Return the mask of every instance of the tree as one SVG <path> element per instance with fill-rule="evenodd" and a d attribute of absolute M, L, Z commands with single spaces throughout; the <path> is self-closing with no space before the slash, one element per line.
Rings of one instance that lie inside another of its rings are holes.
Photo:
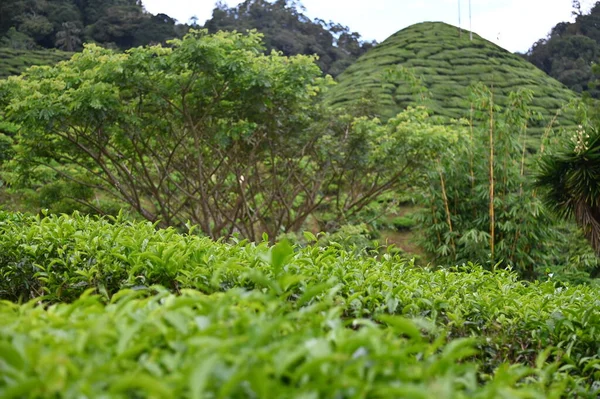
<path fill-rule="evenodd" d="M 92 25 L 88 27 L 88 31 L 92 39 L 102 43 L 115 43 L 119 48 L 124 49 L 130 48 L 136 44 L 136 34 L 144 21 L 144 16 L 143 11 L 140 7 L 133 5 L 122 6 L 116 5 L 106 9 L 103 15 Z"/>
<path fill-rule="evenodd" d="M 578 0 L 573 0 L 572 2 L 573 12 L 572 10 L 572 15 L 576 17 L 584 15 L 583 14 L 581 10 L 581 2 Z"/>
<path fill-rule="evenodd" d="M 329 114 L 319 101 L 320 95 L 332 81 L 323 77 L 311 56 L 286 57 L 278 54 L 264 55 L 259 35 L 222 32 L 214 35 L 194 31 L 181 40 L 173 40 L 169 49 L 158 46 L 133 49 L 122 55 L 96 46 L 88 46 L 69 61 L 56 66 L 33 69 L 23 76 L 0 83 L 0 89 L 9 120 L 22 126 L 15 140 L 17 154 L 9 167 L 24 180 L 42 167 L 50 168 L 72 181 L 107 193 L 127 203 L 146 219 L 164 225 L 183 226 L 189 221 L 213 238 L 239 233 L 253 241 L 265 232 L 272 238 L 283 232 L 297 231 L 312 213 L 325 210 L 343 218 L 350 217 L 379 196 L 420 179 L 420 169 L 435 151 L 430 145 L 431 137 L 420 132 L 424 115 L 414 110 L 402 114 L 387 124 L 371 119 Z"/>
<path fill-rule="evenodd" d="M 56 34 L 56 38 L 55 43 L 58 48 L 65 51 L 73 52 L 77 50 L 81 44 L 81 40 L 80 36 L 81 31 L 74 23 L 70 22 L 66 22 L 61 25 L 63 29 Z"/>
<path fill-rule="evenodd" d="M 153 15 L 145 11 L 139 0 L 2 0 L 0 4 L 0 37 L 10 34 L 13 43 L 14 34 L 9 30 L 13 29 L 33 39 L 36 45 L 44 48 L 79 49 L 82 42 L 92 40 L 105 45 L 115 45 L 123 50 L 140 45 L 162 43 L 175 37 L 182 37 L 187 31 L 188 25 L 177 25 L 173 19 L 164 14 Z M 80 30 L 75 35 L 74 30 Z"/>
<path fill-rule="evenodd" d="M 181 36 L 176 33 L 176 21 L 167 15 L 158 13 L 160 14 L 152 15 L 144 14 L 141 22 L 134 32 L 134 46 L 139 46 L 149 44 L 163 44 L 167 42 L 165 41 Z"/>
<path fill-rule="evenodd" d="M 587 14 L 583 13 L 579 1 L 573 1 L 573 13 L 576 22 L 562 22 L 555 25 L 547 38 L 537 41 L 527 53 L 526 58 L 535 65 L 573 90 L 579 92 L 586 92 L 597 99 L 600 95 L 594 84 L 595 77 L 592 71 L 592 65 L 598 62 L 600 55 L 600 2 L 597 2 Z"/>
<path fill-rule="evenodd" d="M 53 26 L 51 22 L 43 15 L 32 14 L 26 16 L 21 19 L 19 26 L 19 31 L 28 35 L 34 38 L 37 42 L 41 42 L 45 40 L 45 38 L 51 35 L 53 31 Z"/>
<path fill-rule="evenodd" d="M 573 218 L 583 231 L 598 256 L 600 256 L 600 133 L 597 128 L 584 122 L 567 140 L 563 140 L 562 144 L 558 149 L 543 156 L 540 161 L 537 179 L 537 185 L 544 189 L 545 200 L 547 205 L 562 217 L 567 218 Z"/>
<path fill-rule="evenodd" d="M 293 55 L 298 54 L 311 55 L 315 54 L 319 57 L 317 61 L 324 73 L 336 76 L 361 55 L 375 44 L 361 41 L 359 33 L 350 32 L 349 28 L 332 22 L 327 23 L 320 19 L 311 20 L 302 13 L 303 7 L 299 2 L 287 0 L 280 0 L 273 2 L 262 0 L 247 0 L 234 7 L 229 7 L 224 3 L 218 2 L 213 12 L 211 19 L 207 20 L 204 27 L 213 33 L 222 30 L 243 32 L 254 29 L 263 34 L 267 51 L 275 50 L 280 51 L 285 55 Z"/>
<path fill-rule="evenodd" d="M 24 3 L 20 0 L 3 0 L 0 4 L 0 35 L 6 34 L 11 28 L 15 28 L 15 23 L 17 16 L 23 13 Z"/>
<path fill-rule="evenodd" d="M 31 50 L 36 48 L 35 41 L 30 37 L 25 34 L 18 32 L 13 26 L 7 33 L 0 41 L 0 46 L 14 49 L 23 50 Z"/>

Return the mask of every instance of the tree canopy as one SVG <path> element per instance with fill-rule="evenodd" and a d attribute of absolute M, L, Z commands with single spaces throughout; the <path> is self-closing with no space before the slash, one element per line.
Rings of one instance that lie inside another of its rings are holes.
<path fill-rule="evenodd" d="M 82 50 L 82 43 L 91 41 L 121 49 L 152 43 L 162 43 L 169 39 L 180 36 L 187 30 L 186 26 L 176 24 L 175 20 L 164 14 L 154 15 L 145 11 L 140 0 L 3 0 L 0 4 L 0 37 L 4 37 L 4 45 L 55 48 L 68 51 Z"/>
<path fill-rule="evenodd" d="M 320 102 L 320 97 L 332 80 L 321 73 L 311 56 L 286 57 L 275 52 L 264 56 L 260 35 L 222 32 L 209 36 L 206 31 L 193 31 L 182 39 L 170 42 L 170 46 L 137 47 L 121 54 L 91 44 L 67 61 L 52 67 L 34 67 L 20 77 L 12 77 L 0 84 L 0 104 L 8 119 L 21 127 L 14 139 L 17 144 L 9 169 L 22 179 L 27 179 L 49 169 L 82 187 L 104 192 L 128 204 L 145 218 L 162 225 L 183 226 L 189 221 L 213 238 L 239 233 L 246 238 L 257 239 L 264 232 L 274 239 L 278 234 L 298 230 L 316 209 L 329 211 L 339 220 L 350 218 L 380 195 L 413 183 L 420 178 L 419 170 L 445 142 L 441 135 L 422 128 L 426 116 L 422 111 L 408 110 L 384 125 L 377 120 L 330 113 Z"/>
<path fill-rule="evenodd" d="M 326 22 L 320 19 L 312 20 L 302 13 L 303 7 L 299 1 L 289 0 L 279 0 L 272 2 L 265 0 L 247 0 L 234 7 L 229 7 L 223 2 L 218 3 L 213 11 L 212 18 L 207 21 L 204 27 L 212 33 L 222 30 L 234 30 L 242 32 L 254 29 L 263 34 L 267 51 L 275 50 L 280 51 L 285 55 L 303 54 L 308 55 L 316 54 L 320 58 L 316 61 L 324 72 L 336 76 L 342 72 L 360 56 L 376 43 L 362 41 L 359 33 L 350 31 L 348 27 L 332 22 Z"/>
<path fill-rule="evenodd" d="M 583 12 L 578 1 L 573 1 L 575 22 L 561 22 L 554 26 L 547 38 L 539 39 L 526 54 L 526 58 L 535 65 L 573 90 L 580 93 L 585 92 L 596 98 L 600 97 L 600 92 L 595 86 L 596 77 L 593 68 L 593 63 L 598 63 L 600 55 L 600 2 L 596 2 L 587 15 Z"/>

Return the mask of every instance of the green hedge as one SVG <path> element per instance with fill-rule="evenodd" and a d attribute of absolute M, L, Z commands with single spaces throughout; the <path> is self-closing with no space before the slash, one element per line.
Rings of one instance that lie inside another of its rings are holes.
<path fill-rule="evenodd" d="M 346 325 L 358 319 L 357 331 L 367 324 L 378 341 L 391 332 L 385 329 L 380 332 L 374 322 L 393 327 L 393 322 L 381 318 L 385 315 L 423 321 L 418 326 L 423 327 L 427 343 L 434 345 L 437 339 L 450 340 L 475 337 L 476 355 L 467 359 L 478 364 L 477 377 L 483 381 L 505 362 L 535 367 L 539 354 L 546 349 L 549 363 L 540 362 L 537 373 L 555 363 L 561 368 L 557 376 L 572 390 L 576 385 L 592 392 L 600 379 L 600 293 L 597 288 L 582 286 L 563 286 L 550 281 L 529 283 L 518 280 L 516 275 L 507 271 L 491 272 L 473 264 L 453 269 L 430 270 L 416 267 L 399 257 L 347 251 L 334 243 L 327 247 L 312 246 L 292 248 L 287 244 L 218 243 L 192 234 L 179 234 L 172 230 L 156 230 L 152 224 L 90 218 L 78 215 L 38 217 L 0 212 L 0 297 L 7 301 L 1 304 L 3 325 L 0 340 L 2 345 L 35 357 L 21 344 L 29 340 L 43 348 L 45 340 L 87 341 L 86 333 L 91 325 L 115 329 L 119 321 L 110 319 L 126 316 L 109 313 L 117 304 L 125 289 L 145 294 L 156 284 L 187 299 L 171 296 L 152 305 L 159 308 L 169 301 L 181 303 L 183 313 L 201 309 L 193 302 L 232 296 L 264 296 L 269 304 L 256 305 L 255 312 L 242 312 L 252 321 L 264 312 L 274 312 L 279 315 L 304 314 L 311 320 L 322 320 L 316 336 L 330 337 L 330 323 L 319 318 L 333 313 L 337 324 Z M 153 319 L 154 310 L 139 310 L 155 300 L 150 298 L 127 301 L 128 316 L 161 330 L 160 322 Z M 157 340 L 155 348 L 177 357 L 196 332 L 182 339 L 182 347 Z M 123 333 L 112 331 L 116 335 L 103 344 L 108 346 L 103 359 L 113 361 L 111 352 Z M 481 385 L 472 393 L 467 387 L 451 385 L 447 389 L 469 395 L 480 394 Z M 87 381 L 101 363 L 93 363 L 83 379 Z M 0 375 L 6 372 L 10 360 L 0 361 Z M 336 376 L 336 366 L 326 366 L 326 375 Z M 132 346 L 125 342 L 120 348 L 136 347 L 138 357 L 144 346 Z M 53 323 L 57 323 L 71 332 L 65 336 Z M 62 302 L 74 303 L 52 305 L 47 311 L 38 306 Z M 388 372 L 394 373 L 396 360 L 390 360 Z M 299 334 L 296 339 L 306 333 L 299 321 Z M 91 308 L 88 325 L 85 316 L 87 307 Z M 87 292 L 103 299 L 82 297 Z M 341 334 L 353 334 L 345 328 L 339 328 Z M 223 323 L 227 324 L 228 315 L 223 309 Z M 30 302 L 21 306 L 12 303 L 26 300 Z M 424 385 L 434 381 L 422 376 Z M 182 316 L 187 326 L 193 319 Z M 243 346 L 243 333 L 236 345 Z M 361 378 L 371 378 L 367 369 Z M 336 397 L 354 397 L 339 392 Z M 333 351 L 331 357 L 346 356 Z M 105 315 L 101 301 L 108 304 Z M 394 340 L 380 345 L 397 345 Z M 420 375 L 430 375 L 424 371 L 414 371 Z M 16 365 L 26 364 L 17 357 Z M 15 379 L 6 376 L 4 384 Z"/>
<path fill-rule="evenodd" d="M 365 320 L 347 321 L 340 317 L 341 309 L 328 300 L 298 309 L 272 295 L 233 289 L 224 294 L 204 295 L 195 291 L 185 291 L 179 296 L 162 293 L 140 299 L 141 291 L 122 291 L 105 307 L 97 298 L 84 296 L 72 304 L 55 305 L 46 310 L 31 303 L 23 306 L 0 302 L 0 398 L 11 398 L 343 398 L 471 398 L 557 398 L 566 393 L 576 393 L 574 381 L 564 373 L 555 373 L 556 365 L 533 367 L 503 365 L 494 375 L 483 375 L 473 357 L 475 347 L 472 339 L 455 340 L 445 345 L 443 338 L 431 341 L 421 333 L 434 328 L 425 322 L 418 323 L 399 317 L 382 318 L 388 327 Z"/>

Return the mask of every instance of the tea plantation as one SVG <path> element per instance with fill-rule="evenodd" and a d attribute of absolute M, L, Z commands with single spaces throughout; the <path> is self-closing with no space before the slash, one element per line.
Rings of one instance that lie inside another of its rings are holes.
<path fill-rule="evenodd" d="M 463 31 L 460 37 L 458 28 L 441 22 L 426 22 L 411 26 L 396 33 L 366 53 L 337 78 L 339 84 L 328 93 L 328 103 L 339 106 L 346 106 L 357 103 L 363 97 L 378 99 L 375 107 L 378 114 L 386 118 L 393 116 L 408 105 L 420 101 L 425 87 L 429 99 L 426 103 L 434 113 L 445 118 L 469 118 L 470 101 L 469 96 L 469 86 L 479 82 L 493 89 L 496 103 L 505 106 L 508 93 L 523 88 L 532 90 L 534 94 L 533 109 L 543 118 L 530 127 L 534 137 L 543 135 L 545 127 L 552 123 L 556 126 L 561 125 L 566 127 L 574 125 L 571 114 L 563 110 L 555 119 L 557 111 L 577 95 L 522 58 L 505 50 L 475 34 L 471 42 L 468 31 Z M 410 81 L 415 78 L 403 76 L 402 69 L 398 75 L 398 66 L 423 82 Z M 415 83 L 424 87 L 415 87 Z"/>
<path fill-rule="evenodd" d="M 519 398 L 598 397 L 600 376 L 600 291 L 586 286 L 568 287 L 550 281 L 527 283 L 506 271 L 487 271 L 475 265 L 439 270 L 418 268 L 400 257 L 344 250 L 340 245 L 293 247 L 286 243 L 215 242 L 192 233 L 180 234 L 171 229 L 157 231 L 152 224 L 74 216 L 34 217 L 2 212 L 0 221 L 0 398 L 94 397 L 209 398 L 249 397 L 264 398 Z"/>
<path fill-rule="evenodd" d="M 57 50 L 17 50 L 0 47 L 0 79 L 13 75 L 18 75 L 30 66 L 43 65 L 51 65 L 67 59 L 71 57 L 72 53 L 65 52 Z"/>

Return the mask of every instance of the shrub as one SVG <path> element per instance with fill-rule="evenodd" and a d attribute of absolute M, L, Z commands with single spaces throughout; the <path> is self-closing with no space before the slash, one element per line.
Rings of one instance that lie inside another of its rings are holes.
<path fill-rule="evenodd" d="M 391 223 L 394 228 L 398 231 L 406 231 L 410 230 L 417 225 L 417 223 L 413 217 L 405 216 L 400 216 L 402 217 L 397 217 L 392 220 Z"/>
<path fill-rule="evenodd" d="M 117 301 L 123 288 L 146 292 L 158 284 L 175 293 L 183 293 L 190 289 L 209 295 L 227 292 L 233 289 L 263 293 L 276 298 L 272 303 L 275 308 L 301 310 L 308 305 L 325 312 L 334 311 L 344 320 L 363 319 L 377 320 L 384 315 L 401 316 L 410 319 L 425 319 L 439 330 L 431 331 L 432 337 L 478 337 L 476 357 L 483 373 L 490 373 L 505 362 L 534 365 L 539 352 L 547 348 L 550 362 L 554 361 L 583 383 L 590 385 L 600 378 L 596 365 L 600 363 L 597 344 L 600 340 L 600 305 L 598 288 L 582 286 L 573 287 L 552 281 L 522 282 L 515 273 L 499 270 L 490 272 L 472 264 L 454 269 L 429 270 L 416 267 L 401 257 L 346 250 L 334 241 L 328 246 L 292 247 L 284 242 L 271 247 L 266 241 L 258 244 L 235 240 L 230 244 L 220 243 L 192 234 L 178 234 L 172 229 L 158 230 L 148 222 L 139 223 L 75 216 L 30 217 L 0 212 L 0 296 L 11 301 L 33 299 L 24 309 L 60 302 L 76 302 L 86 291 L 100 295 L 104 302 Z M 71 308 L 58 306 L 67 314 Z M 306 234 L 310 242 L 317 239 Z"/>
<path fill-rule="evenodd" d="M 557 373 L 553 364 L 534 367 L 502 365 L 495 373 L 485 373 L 483 383 L 478 382 L 479 367 L 473 356 L 476 352 L 473 339 L 456 339 L 446 344 L 444 336 L 430 341 L 429 335 L 436 332 L 436 327 L 424 321 L 413 321 L 400 317 L 382 316 L 379 323 L 363 319 L 346 320 L 340 316 L 340 309 L 330 300 L 297 309 L 269 294 L 233 289 L 223 294 L 206 295 L 187 290 L 177 297 L 162 291 L 146 298 L 147 292 L 124 290 L 105 306 L 94 296 L 83 296 L 72 304 L 55 305 L 46 310 L 31 303 L 21 306 L 0 302 L 0 394 L 3 398 L 18 397 L 107 397 L 116 398 L 149 397 L 155 398 L 240 397 L 270 398 L 275 397 L 335 398 L 358 397 L 396 398 L 400 397 L 427 398 L 433 394 L 450 398 L 530 397 L 533 391 L 538 397 L 557 398 L 578 388 L 573 379 L 564 373 Z"/>

